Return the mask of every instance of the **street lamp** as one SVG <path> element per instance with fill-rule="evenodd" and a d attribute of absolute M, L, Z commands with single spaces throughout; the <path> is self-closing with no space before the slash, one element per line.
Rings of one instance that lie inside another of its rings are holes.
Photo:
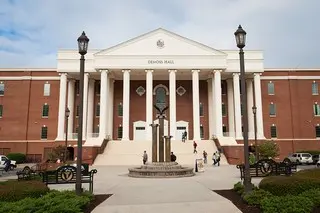
<path fill-rule="evenodd" d="M 244 178 L 245 193 L 251 192 L 252 188 L 251 179 L 249 167 L 249 156 L 248 135 L 248 122 L 247 101 L 246 87 L 245 78 L 245 72 L 244 55 L 243 48 L 245 47 L 246 37 L 246 33 L 242 28 L 240 24 L 236 32 L 234 33 L 237 45 L 237 47 L 241 50 L 239 51 L 240 63 L 240 79 L 242 95 L 241 96 L 241 101 L 243 108 L 243 128 L 244 150 L 244 159 L 245 163 Z"/>
<path fill-rule="evenodd" d="M 64 158 L 64 163 L 66 163 L 67 159 L 67 149 L 68 133 L 68 120 L 70 113 L 70 112 L 69 108 L 66 108 L 65 115 L 66 122 L 65 133 L 66 131 L 65 143 Z"/>
<path fill-rule="evenodd" d="M 89 40 L 84 31 L 83 31 L 81 36 L 77 39 L 78 43 L 78 49 L 80 56 L 81 54 L 80 63 L 80 75 L 79 96 L 79 102 L 80 100 L 79 109 L 79 116 L 78 121 L 79 125 L 78 130 L 77 153 L 77 160 L 76 165 L 77 163 L 76 178 L 76 184 L 75 189 L 76 187 L 76 192 L 79 196 L 82 192 L 81 175 L 82 154 L 82 140 L 83 120 L 83 100 L 84 80 L 84 76 L 85 60 L 84 56 L 87 52 Z"/>
<path fill-rule="evenodd" d="M 257 119 L 256 114 L 257 108 L 258 107 L 254 106 L 253 105 L 252 110 L 254 117 L 254 132 L 255 148 L 255 153 L 256 161 L 260 160 L 259 159 L 258 145 L 257 142 Z"/>

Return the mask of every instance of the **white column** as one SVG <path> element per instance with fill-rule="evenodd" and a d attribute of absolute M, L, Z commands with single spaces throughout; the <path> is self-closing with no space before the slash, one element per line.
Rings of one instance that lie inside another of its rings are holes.
<path fill-rule="evenodd" d="M 257 115 L 256 113 L 257 119 L 257 138 L 262 139 L 264 138 L 264 134 L 263 119 L 262 105 L 261 90 L 261 86 L 260 73 L 255 73 L 254 76 L 254 85 L 255 97 L 255 101 L 257 109 Z"/>
<path fill-rule="evenodd" d="M 60 80 L 60 87 L 59 100 L 59 104 L 58 121 L 57 140 L 62 140 L 64 139 L 65 125 L 65 110 L 66 104 L 67 86 L 67 74 L 65 73 L 61 73 Z"/>
<path fill-rule="evenodd" d="M 248 135 L 249 139 L 255 138 L 254 137 L 254 117 L 252 108 L 254 103 L 253 94 L 253 84 L 252 79 L 248 79 L 246 80 L 247 98 L 247 103 L 248 121 Z"/>
<path fill-rule="evenodd" d="M 89 73 L 85 73 L 84 76 L 84 85 L 83 108 L 83 139 L 85 140 L 87 137 L 86 132 L 87 134 L 87 122 L 88 116 L 87 118 L 88 110 L 88 91 L 89 77 Z"/>
<path fill-rule="evenodd" d="M 240 86 L 239 77 L 239 73 L 233 73 L 233 80 L 234 98 L 234 103 L 235 119 L 235 123 L 236 139 L 242 139 L 242 121 L 241 110 L 240 93 Z"/>
<path fill-rule="evenodd" d="M 104 139 L 106 138 L 107 122 L 107 117 L 108 93 L 109 84 L 108 79 L 108 70 L 101 70 L 100 92 L 100 108 L 99 127 L 99 138 Z"/>
<path fill-rule="evenodd" d="M 214 84 L 215 102 L 216 103 L 215 110 L 216 130 L 216 137 L 223 136 L 222 123 L 222 106 L 221 81 L 221 70 L 214 70 Z"/>
<path fill-rule="evenodd" d="M 124 70 L 122 71 L 123 73 L 123 123 L 122 121 L 123 131 L 122 140 L 125 141 L 126 141 L 130 140 L 129 135 L 129 128 L 130 124 L 129 120 L 130 108 L 130 70 Z"/>
<path fill-rule="evenodd" d="M 213 133 L 213 126 L 214 128 L 212 116 L 213 115 L 212 110 L 213 112 L 212 107 L 212 80 L 210 77 L 207 81 L 208 85 L 207 84 L 208 90 L 208 115 L 209 119 L 208 117 L 209 123 L 209 139 L 211 139 L 214 134 Z"/>
<path fill-rule="evenodd" d="M 68 101 L 67 106 L 70 112 L 68 120 L 68 138 L 71 138 L 71 134 L 73 133 L 74 117 L 74 110 L 75 92 L 75 80 L 70 79 L 68 83 Z"/>
<path fill-rule="evenodd" d="M 215 110 L 216 106 L 215 97 L 215 85 L 214 76 L 215 75 L 211 74 L 211 84 L 212 104 L 211 111 L 212 109 L 212 133 L 215 138 L 216 136 L 216 117 Z"/>
<path fill-rule="evenodd" d="M 152 124 L 153 118 L 153 70 L 145 70 L 146 74 L 146 140 L 152 140 L 152 127 L 149 125 Z"/>
<path fill-rule="evenodd" d="M 235 137 L 234 113 L 234 98 L 233 85 L 233 81 L 232 79 L 228 79 L 227 82 L 227 87 L 228 105 L 228 124 L 229 124 L 228 128 L 229 136 L 231 137 Z"/>
<path fill-rule="evenodd" d="M 170 135 L 172 136 L 172 140 L 176 140 L 176 128 L 177 130 L 176 123 L 176 72 L 178 71 L 174 70 L 169 70 L 169 96 L 170 102 L 169 100 L 170 106 L 169 105 L 170 115 Z"/>
<path fill-rule="evenodd" d="M 90 137 L 92 137 L 93 129 L 94 113 L 95 109 L 94 105 L 95 89 L 95 80 L 91 79 L 89 81 L 88 98 L 88 105 L 87 126 L 87 138 Z"/>
<path fill-rule="evenodd" d="M 192 79 L 193 103 L 193 140 L 201 140 L 200 135 L 200 120 L 199 103 L 200 105 L 199 96 L 199 74 L 200 70 L 192 70 Z"/>
<path fill-rule="evenodd" d="M 114 100 L 113 102 L 114 94 L 114 80 L 113 78 L 109 78 L 109 96 L 108 101 L 109 105 L 108 114 L 108 134 L 111 140 L 113 137 L 113 109 L 114 105 L 113 107 Z"/>

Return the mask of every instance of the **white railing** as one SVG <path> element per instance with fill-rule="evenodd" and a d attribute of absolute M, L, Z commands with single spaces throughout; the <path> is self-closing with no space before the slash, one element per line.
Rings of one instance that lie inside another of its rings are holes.
<path fill-rule="evenodd" d="M 88 133 L 87 136 L 89 138 L 98 138 L 99 137 L 99 133 Z"/>

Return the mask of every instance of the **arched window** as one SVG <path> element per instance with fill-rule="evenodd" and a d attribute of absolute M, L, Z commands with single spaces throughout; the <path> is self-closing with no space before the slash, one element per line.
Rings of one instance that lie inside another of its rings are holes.
<path fill-rule="evenodd" d="M 160 87 L 156 89 L 156 106 L 160 108 L 161 109 L 163 109 L 166 105 L 166 91 L 164 87 Z"/>

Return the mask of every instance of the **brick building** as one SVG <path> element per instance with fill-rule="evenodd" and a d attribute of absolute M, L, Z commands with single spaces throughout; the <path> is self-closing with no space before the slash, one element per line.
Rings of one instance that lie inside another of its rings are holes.
<path fill-rule="evenodd" d="M 187 140 L 206 141 L 214 139 L 223 149 L 230 163 L 242 160 L 243 152 L 242 126 L 239 79 L 239 63 L 238 50 L 217 50 L 162 29 L 158 29 L 108 49 L 89 50 L 86 56 L 84 88 L 84 121 L 83 135 L 84 141 L 84 158 L 92 163 L 106 139 L 117 142 L 128 141 L 135 143 L 142 141 L 151 141 L 152 134 L 149 124 L 157 121 L 153 104 L 160 106 L 169 105 L 165 126 L 165 134 L 173 136 L 172 143 L 178 143 L 184 131 L 188 133 Z M 15 152 L 26 153 L 29 159 L 35 161 L 46 159 L 53 146 L 63 145 L 67 135 L 70 152 L 74 152 L 76 146 L 79 106 L 79 55 L 76 50 L 59 50 L 58 55 L 58 63 L 56 69 L 4 69 L 0 69 L 0 154 Z M 264 69 L 262 51 L 245 50 L 246 78 L 246 90 L 248 97 L 249 127 L 249 140 L 253 143 L 254 135 L 254 118 L 251 106 L 257 106 L 257 132 L 258 140 L 273 140 L 280 145 L 281 157 L 295 151 L 309 149 L 319 149 L 320 145 L 317 139 L 320 135 L 320 101 L 318 91 L 318 84 L 320 77 L 320 69 Z M 70 109 L 70 115 L 66 122 L 66 108 Z"/>

